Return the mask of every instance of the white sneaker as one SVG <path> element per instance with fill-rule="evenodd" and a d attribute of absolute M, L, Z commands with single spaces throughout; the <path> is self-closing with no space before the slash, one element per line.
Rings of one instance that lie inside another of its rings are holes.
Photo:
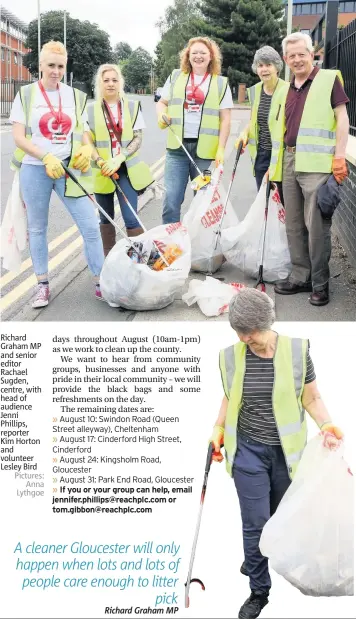
<path fill-rule="evenodd" d="M 49 301 L 50 294 L 49 285 L 47 284 L 41 284 L 41 283 L 37 285 L 37 286 L 34 298 L 32 304 L 32 308 L 36 309 L 44 307 L 48 305 Z"/>

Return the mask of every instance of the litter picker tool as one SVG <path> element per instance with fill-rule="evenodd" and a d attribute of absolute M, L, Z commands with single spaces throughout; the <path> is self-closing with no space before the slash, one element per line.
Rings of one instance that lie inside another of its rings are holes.
<path fill-rule="evenodd" d="M 211 175 L 211 171 L 206 169 L 203 173 L 200 169 L 180 139 L 174 132 L 168 119 L 167 116 L 163 115 L 162 117 L 164 121 L 167 125 L 169 129 L 175 137 L 180 146 L 184 151 L 187 156 L 197 171 L 199 175 L 200 176 L 204 179 L 207 177 L 209 177 L 208 183 L 210 181 Z"/>
<path fill-rule="evenodd" d="M 216 234 L 213 253 L 216 251 L 219 239 L 221 236 L 221 230 L 227 207 L 229 198 L 234 180 L 238 163 L 243 150 L 243 145 L 241 141 L 237 149 L 237 151 L 233 169 L 232 174 L 228 188 L 223 210 L 219 223 L 218 230 L 217 228 Z M 212 276 L 212 271 L 210 268 L 210 273 L 207 274 Z M 222 280 L 225 278 L 215 278 Z M 212 263 L 213 258 L 212 256 L 211 261 Z"/>
<path fill-rule="evenodd" d="M 118 225 L 106 212 L 101 206 L 94 198 L 81 184 L 78 180 L 73 172 L 62 162 L 60 162 L 67 176 L 79 187 L 98 209 L 116 229 L 122 237 L 126 239 L 132 247 L 132 241 L 121 229 Z"/>
<path fill-rule="evenodd" d="M 62 162 L 60 162 L 66 174 L 71 180 L 77 184 L 77 185 L 93 203 L 98 209 L 115 228 L 119 233 L 129 244 L 136 252 L 140 255 L 132 239 L 125 234 L 118 225 L 106 212 L 101 206 L 85 188 L 81 184 L 78 180 L 73 172 Z M 167 266 L 169 266 L 167 262 L 163 256 L 160 250 L 156 247 L 157 250 Z M 129 205 L 133 211 L 137 218 L 137 215 L 131 205 Z M 127 199 L 125 195 L 126 202 L 129 204 Z"/>
<path fill-rule="evenodd" d="M 254 287 L 262 292 L 266 292 L 266 285 L 263 278 L 263 270 L 264 254 L 266 233 L 268 217 L 269 198 L 272 184 L 268 177 L 266 188 L 266 205 L 264 217 L 264 221 L 263 238 L 261 256 L 261 263 L 259 267 L 257 283 Z"/>
<path fill-rule="evenodd" d="M 116 172 L 110 178 L 114 184 L 116 189 L 123 197 L 127 205 L 135 217 L 137 221 L 143 230 L 147 233 L 147 230 L 142 221 L 135 210 L 132 206 L 118 182 L 119 176 Z M 169 266 L 169 264 L 165 258 L 161 251 L 156 244 L 154 240 L 152 240 L 153 245 L 166 265 Z"/>
<path fill-rule="evenodd" d="M 185 607 L 188 608 L 189 606 L 189 594 L 190 584 L 195 582 L 201 585 L 202 590 L 205 590 L 205 586 L 202 581 L 198 578 L 191 578 L 195 556 L 196 549 L 200 527 L 205 496 L 206 492 L 208 477 L 211 465 L 213 452 L 214 452 L 214 444 L 211 442 L 209 445 L 208 450 L 203 483 L 201 495 L 199 512 L 198 517 L 195 534 L 193 542 L 190 560 L 188 573 L 187 580 L 185 584 Z"/>

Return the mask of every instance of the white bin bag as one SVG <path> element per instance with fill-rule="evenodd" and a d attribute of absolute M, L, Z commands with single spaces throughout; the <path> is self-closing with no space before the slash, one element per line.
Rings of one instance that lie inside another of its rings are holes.
<path fill-rule="evenodd" d="M 130 245 L 126 239 L 121 239 L 109 253 L 104 263 L 100 278 L 100 285 L 103 298 L 110 304 L 132 310 L 154 310 L 163 308 L 172 303 L 175 299 L 181 297 L 182 289 L 190 271 L 191 261 L 191 255 L 190 240 L 186 229 L 179 223 L 157 226 L 132 240 L 138 242 L 153 239 L 162 252 L 166 245 L 178 245 L 184 252 L 169 266 L 160 271 L 155 271 L 145 264 L 136 263 L 127 255 Z"/>
<path fill-rule="evenodd" d="M 343 444 L 334 452 L 323 446 L 323 438 L 319 435 L 311 440 L 307 445 L 293 481 L 283 498 L 276 512 L 266 524 L 263 530 L 260 542 L 261 553 L 270 559 L 271 567 L 306 595 L 317 596 L 353 596 L 354 525 L 353 506 L 353 478 L 352 473 L 343 457 Z"/>
<path fill-rule="evenodd" d="M 183 219 L 183 225 L 187 227 L 191 241 L 192 249 L 192 270 L 205 273 L 213 273 L 219 269 L 225 260 L 223 254 L 220 241 L 220 235 L 218 235 L 221 220 L 223 216 L 221 227 L 222 229 L 238 225 L 238 219 L 234 211 L 230 201 L 228 201 L 224 215 L 224 207 L 226 199 L 226 193 L 222 185 L 221 180 L 223 169 L 220 165 L 214 172 L 211 179 L 211 183 L 198 191 L 195 196 L 188 210 Z"/>

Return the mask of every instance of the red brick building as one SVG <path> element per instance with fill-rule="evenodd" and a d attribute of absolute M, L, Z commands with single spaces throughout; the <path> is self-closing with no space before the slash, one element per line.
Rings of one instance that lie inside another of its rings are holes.
<path fill-rule="evenodd" d="M 1 6 L 1 80 L 30 81 L 32 79 L 28 69 L 23 66 L 23 57 L 28 51 L 25 46 L 25 42 L 27 33 L 27 25 L 6 9 Z"/>
<path fill-rule="evenodd" d="M 311 2 L 308 0 L 293 0 L 293 10 L 292 25 L 293 29 L 297 29 L 308 34 L 313 29 L 325 10 L 325 6 L 326 2 L 322 0 Z M 356 1 L 339 1 L 339 12 L 338 25 L 339 27 L 348 25 L 352 20 L 356 19 Z"/>

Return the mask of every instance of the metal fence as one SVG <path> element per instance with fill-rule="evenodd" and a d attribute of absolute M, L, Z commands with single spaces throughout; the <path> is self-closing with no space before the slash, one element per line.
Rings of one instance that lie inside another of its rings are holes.
<path fill-rule="evenodd" d="M 12 105 L 12 104 L 17 93 L 21 87 L 31 82 L 26 81 L 19 81 L 11 79 L 12 80 L 5 80 L 1 82 L 0 89 L 1 113 L 1 117 L 9 117 Z"/>
<path fill-rule="evenodd" d="M 350 133 L 356 137 L 356 20 L 354 20 L 346 27 L 337 31 L 337 33 L 331 41 L 327 49 L 327 67 L 331 69 L 340 69 L 344 79 L 345 90 L 350 100 L 348 107 L 348 111 L 350 122 Z"/>

